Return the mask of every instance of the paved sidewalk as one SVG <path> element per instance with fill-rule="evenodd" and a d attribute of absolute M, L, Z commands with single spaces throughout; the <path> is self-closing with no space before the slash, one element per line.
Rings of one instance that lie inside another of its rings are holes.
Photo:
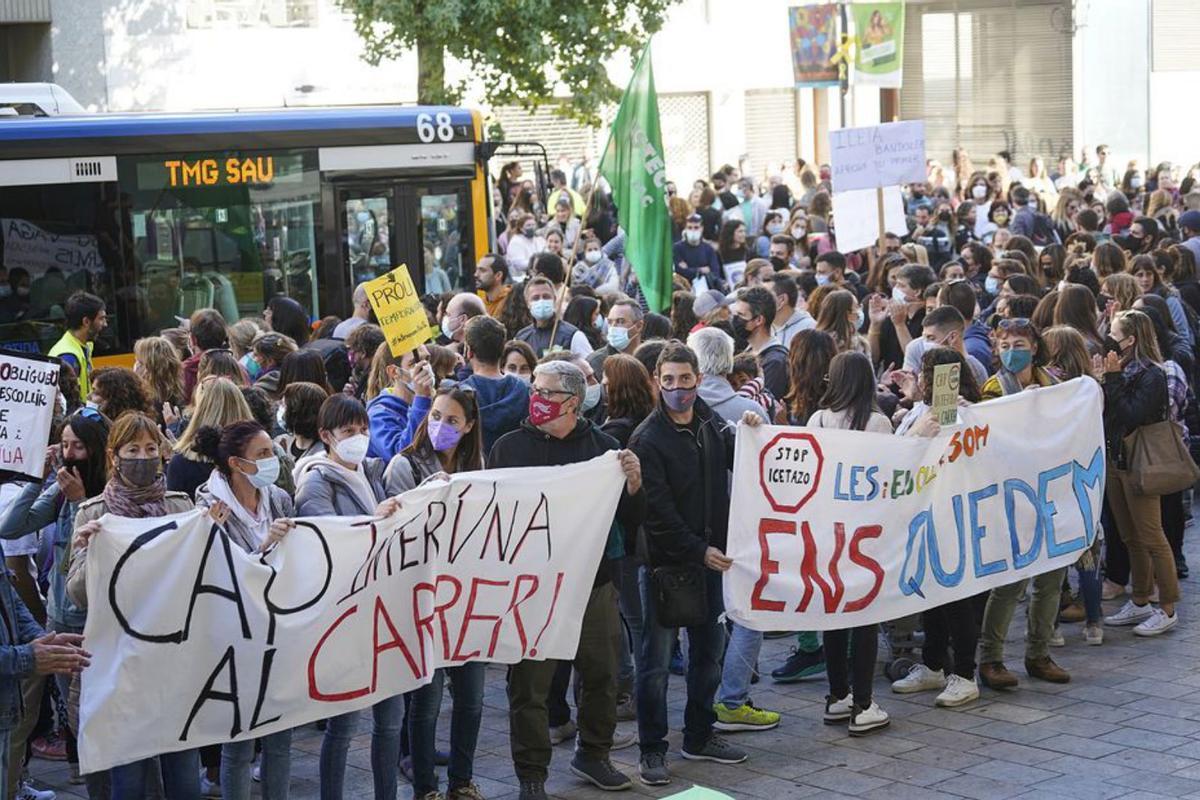
<path fill-rule="evenodd" d="M 1019 690 L 1002 694 L 985 689 L 979 702 L 962 710 L 935 709 L 933 693 L 893 696 L 882 674 L 876 681 L 877 699 L 893 718 L 890 729 L 866 738 L 849 739 L 844 728 L 822 725 L 824 680 L 782 686 L 765 677 L 753 690 L 755 704 L 784 713 L 781 727 L 769 732 L 732 734 L 731 738 L 752 754 L 747 764 L 733 767 L 683 761 L 678 755 L 679 733 L 671 735 L 673 785 L 653 790 L 634 781 L 636 796 L 664 797 L 697 784 L 719 789 L 737 798 L 857 797 L 882 799 L 963 797 L 996 800 L 1007 798 L 1200 798 L 1200 606 L 1194 578 L 1185 582 L 1180 626 L 1160 639 L 1138 639 L 1129 628 L 1109 628 L 1102 648 L 1085 646 L 1080 624 L 1062 626 L 1068 645 L 1051 653 L 1072 674 L 1072 683 L 1060 686 L 1027 679 L 1023 672 L 1022 614 L 1013 622 L 1007 665 L 1022 677 Z M 477 781 L 488 799 L 516 798 L 517 789 L 509 755 L 502 668 L 489 669 L 483 729 L 476 761 Z M 318 798 L 317 761 L 321 735 L 310 725 L 296 739 L 291 798 L 302 800 Z M 553 797 L 591 799 L 614 796 L 582 785 L 568 773 L 569 745 L 556 747 L 549 790 Z M 369 735 L 364 732 L 352 744 L 345 797 L 370 799 Z M 83 787 L 67 785 L 67 765 L 36 760 L 32 766 L 35 779 L 67 798 L 86 797 Z M 760 664 L 766 674 L 785 658 L 790 640 L 767 641 Z M 671 726 L 682 723 L 683 679 L 671 676 Z M 636 775 L 637 747 L 614 753 L 614 763 Z M 448 735 L 448 701 L 440 734 Z M 1200 546 L 1191 549 L 1200 565 Z M 400 798 L 412 796 L 402 784 Z M 1110 612 L 1119 602 L 1105 603 Z"/>

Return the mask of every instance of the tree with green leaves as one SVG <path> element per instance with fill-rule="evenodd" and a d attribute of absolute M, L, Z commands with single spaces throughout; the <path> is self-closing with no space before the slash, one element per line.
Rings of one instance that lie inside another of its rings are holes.
<path fill-rule="evenodd" d="M 365 43 L 367 60 L 375 65 L 415 49 L 418 60 L 418 102 L 425 104 L 459 104 L 467 87 L 467 80 L 448 84 L 444 62 L 449 56 L 466 64 L 473 79 L 481 81 L 488 105 L 518 105 L 530 110 L 545 104 L 556 104 L 553 92 L 559 83 L 571 94 L 571 101 L 558 107 L 561 114 L 597 126 L 601 108 L 620 99 L 620 89 L 608 79 L 606 64 L 617 51 L 627 51 L 635 60 L 649 36 L 661 28 L 666 9 L 677 0 L 338 0 L 342 8 L 352 14 L 357 33 Z"/>

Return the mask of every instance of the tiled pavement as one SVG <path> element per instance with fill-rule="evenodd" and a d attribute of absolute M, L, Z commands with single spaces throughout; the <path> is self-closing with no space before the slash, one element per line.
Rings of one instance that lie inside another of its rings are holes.
<path fill-rule="evenodd" d="M 1200 612 L 1199 579 L 1185 581 L 1180 626 L 1160 639 L 1137 639 L 1128 628 L 1107 630 L 1103 647 L 1084 646 L 1080 625 L 1063 625 L 1068 646 L 1053 651 L 1054 658 L 1072 673 L 1072 683 L 1059 686 L 1027 679 L 1022 671 L 1022 620 L 1015 620 L 1010 638 L 1008 664 L 1023 680 L 1018 691 L 999 693 L 984 689 L 979 703 L 954 711 L 934 708 L 933 693 L 893 696 L 883 675 L 877 678 L 877 699 L 893 718 L 890 729 L 867 738 L 849 739 L 844 728 L 822 725 L 824 681 L 780 686 L 765 678 L 752 693 L 757 705 L 784 713 L 781 727 L 769 732 L 733 734 L 736 743 L 749 749 L 750 760 L 740 767 L 688 762 L 678 758 L 679 733 L 671 735 L 673 785 L 653 790 L 634 782 L 637 796 L 664 797 L 698 783 L 740 798 L 844 797 L 936 800 L 940 798 L 1079 798 L 1089 800 L 1200 797 Z M 475 774 L 487 798 L 515 798 L 517 790 L 509 758 L 502 668 L 491 667 Z M 317 799 L 317 756 L 321 735 L 311 725 L 297 736 L 292 768 L 294 800 Z M 581 784 L 568 773 L 569 746 L 556 747 L 548 790 L 555 797 L 583 800 L 611 796 Z M 347 798 L 371 798 L 368 734 L 353 741 L 346 790 Z M 86 796 L 81 787 L 67 785 L 65 764 L 34 761 L 34 777 L 66 798 Z M 760 664 L 766 673 L 786 656 L 788 640 L 767 641 Z M 682 721 L 683 679 L 672 677 L 670 694 L 672 726 Z M 632 775 L 636 773 L 637 748 L 614 752 L 614 762 Z M 402 784 L 401 799 L 411 795 Z M 449 723 L 448 705 L 441 722 Z"/>

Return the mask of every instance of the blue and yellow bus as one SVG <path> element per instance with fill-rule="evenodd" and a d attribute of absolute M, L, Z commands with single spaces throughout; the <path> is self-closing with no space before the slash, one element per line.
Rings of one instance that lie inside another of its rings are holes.
<path fill-rule="evenodd" d="M 230 322 L 261 312 L 267 299 L 280 293 L 298 300 L 314 318 L 350 312 L 353 285 L 406 263 L 422 293 L 471 287 L 475 261 L 493 242 L 492 196 L 485 162 L 497 145 L 484 142 L 482 116 L 476 111 L 451 107 L 354 107 L 229 113 L 129 114 L 0 118 L 0 346 L 44 353 L 61 334 L 64 298 L 82 288 L 107 300 L 110 327 L 96 348 L 97 364 L 130 364 L 133 341 L 176 324 L 198 308 L 216 307 Z"/>

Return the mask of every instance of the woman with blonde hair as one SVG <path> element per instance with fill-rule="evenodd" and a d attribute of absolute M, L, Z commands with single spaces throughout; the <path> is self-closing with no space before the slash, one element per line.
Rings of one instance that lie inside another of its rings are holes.
<path fill-rule="evenodd" d="M 1124 272 L 1108 275 L 1102 282 L 1102 292 L 1111 297 L 1116 304 L 1116 311 L 1127 311 L 1132 309 L 1135 301 L 1142 293 L 1136 278 L 1131 274 Z"/>
<path fill-rule="evenodd" d="M 262 332 L 262 328 L 254 320 L 247 318 L 237 321 L 228 327 L 228 336 L 231 349 L 235 358 L 240 361 L 250 352 L 254 341 Z M 251 376 L 252 381 L 255 376 Z"/>
<path fill-rule="evenodd" d="M 197 432 L 203 427 L 210 426 L 222 429 L 236 422 L 254 420 L 253 414 L 239 387 L 226 378 L 217 377 L 199 381 L 194 396 L 194 411 L 187 425 L 176 442 L 175 454 L 168 463 L 166 474 L 168 489 L 184 492 L 193 499 L 196 489 L 207 480 L 213 469 L 213 463 L 201 454 L 196 439 Z"/>
<path fill-rule="evenodd" d="M 1044 343 L 1047 349 L 1048 357 L 1045 369 L 1061 382 L 1085 375 L 1091 376 L 1092 370 L 1091 357 L 1083 334 L 1074 328 L 1067 325 L 1058 325 L 1047 328 L 1042 335 Z"/>
<path fill-rule="evenodd" d="M 1070 235 L 1078 230 L 1074 217 L 1083 206 L 1083 197 L 1079 190 L 1073 187 L 1066 187 L 1059 193 L 1057 201 L 1050 215 L 1060 239 L 1065 242 Z"/>
<path fill-rule="evenodd" d="M 815 329 L 827 332 L 833 337 L 839 353 L 853 351 L 870 355 L 869 345 L 864 337 L 857 332 L 863 325 L 863 312 L 860 304 L 853 292 L 842 288 L 831 292 L 821 301 Z"/>
<path fill-rule="evenodd" d="M 1160 496 L 1137 493 L 1131 480 L 1127 440 L 1141 427 L 1163 421 L 1165 411 L 1178 422 L 1182 407 L 1172 401 L 1170 382 L 1164 369 L 1153 324 L 1147 315 L 1135 310 L 1116 314 L 1109 333 L 1113 344 L 1101 364 L 1094 360 L 1095 371 L 1105 389 L 1104 428 L 1108 457 L 1106 494 L 1117 529 L 1128 550 L 1132 585 L 1131 598 L 1120 610 L 1104 619 L 1107 625 L 1135 626 L 1133 632 L 1140 636 L 1160 635 L 1177 624 L 1175 605 L 1180 595 L 1175 561 L 1163 527 Z M 1151 606 L 1152 590 L 1158 589 L 1158 608 Z"/>
<path fill-rule="evenodd" d="M 133 370 L 145 383 L 151 394 L 151 401 L 159 419 L 163 418 L 164 406 L 179 406 L 182 402 L 181 362 L 176 351 L 167 339 L 160 337 L 146 337 L 136 341 L 134 345 L 134 360 Z"/>
<path fill-rule="evenodd" d="M 968 196 L 971 177 L 975 174 L 975 169 L 968 152 L 965 148 L 960 147 L 953 150 L 951 162 L 955 177 L 953 191 L 956 200 L 960 201 L 972 199 Z"/>

